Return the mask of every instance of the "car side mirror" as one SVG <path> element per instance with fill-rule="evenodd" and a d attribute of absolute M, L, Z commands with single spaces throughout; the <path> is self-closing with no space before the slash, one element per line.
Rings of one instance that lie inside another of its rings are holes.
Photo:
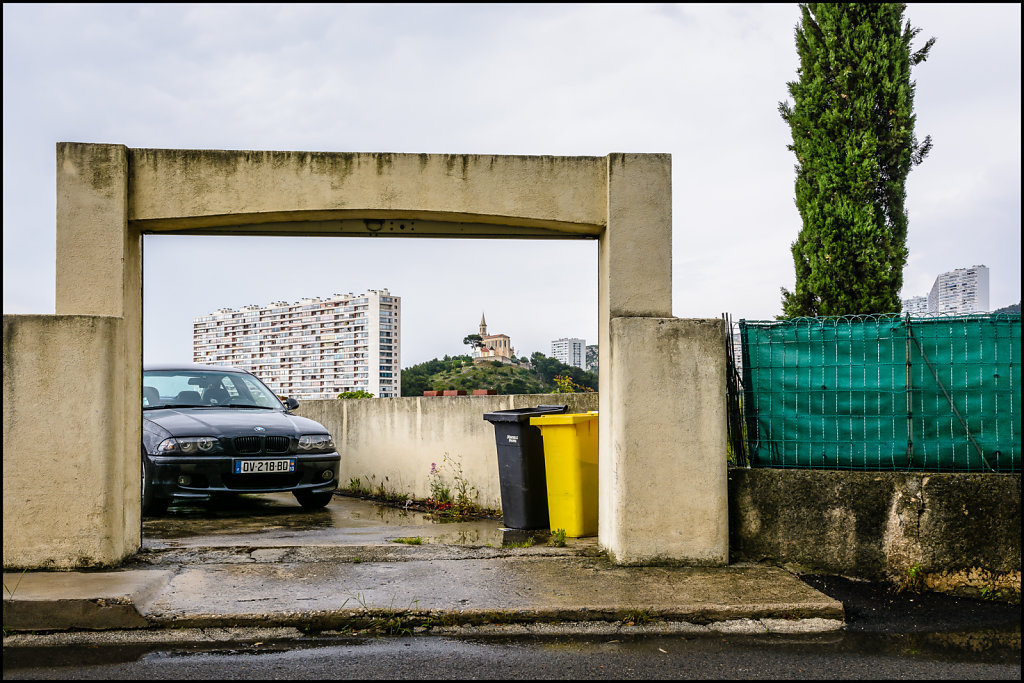
<path fill-rule="evenodd" d="M 299 406 L 299 401 L 293 397 L 287 397 L 285 400 L 285 405 L 288 410 L 296 410 Z"/>

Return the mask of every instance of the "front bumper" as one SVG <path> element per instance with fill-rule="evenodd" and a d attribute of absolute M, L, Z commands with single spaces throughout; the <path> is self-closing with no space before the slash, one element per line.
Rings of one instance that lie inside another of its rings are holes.
<path fill-rule="evenodd" d="M 334 491 L 338 486 L 338 468 L 341 458 L 337 453 L 242 456 L 221 455 L 188 457 L 146 455 L 150 464 L 150 483 L 156 498 L 206 498 L 212 494 L 235 493 L 262 493 L 303 491 L 314 492 Z M 295 472 L 261 474 L 234 474 L 235 460 L 295 460 Z M 323 478 L 326 471 L 331 473 L 330 478 Z"/>

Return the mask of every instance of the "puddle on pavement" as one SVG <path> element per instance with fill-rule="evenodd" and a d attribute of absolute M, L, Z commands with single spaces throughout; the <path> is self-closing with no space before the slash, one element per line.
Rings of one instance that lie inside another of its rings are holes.
<path fill-rule="evenodd" d="M 439 519 L 417 510 L 397 508 L 346 496 L 336 496 L 326 508 L 315 510 L 302 509 L 290 494 L 247 494 L 215 501 L 172 505 L 164 516 L 145 519 L 143 523 L 144 543 L 151 547 L 171 545 L 225 545 L 231 542 L 254 544 L 270 539 L 280 542 L 285 539 L 295 544 L 389 543 L 393 538 L 421 537 L 424 543 L 497 547 L 523 543 L 531 534 L 539 545 L 547 540 L 547 531 L 530 532 L 503 530 L 501 520 L 489 519 L 458 521 Z"/>

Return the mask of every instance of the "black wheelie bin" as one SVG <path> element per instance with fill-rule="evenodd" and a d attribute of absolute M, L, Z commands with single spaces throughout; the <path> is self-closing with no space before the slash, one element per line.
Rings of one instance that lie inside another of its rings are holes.
<path fill-rule="evenodd" d="M 515 529 L 549 529 L 548 506 L 542 435 L 539 428 L 530 425 L 530 418 L 545 415 L 561 414 L 567 411 L 568 405 L 541 405 L 537 407 L 494 411 L 483 415 L 483 419 L 493 424 L 495 432 L 503 516 L 505 527 Z"/>

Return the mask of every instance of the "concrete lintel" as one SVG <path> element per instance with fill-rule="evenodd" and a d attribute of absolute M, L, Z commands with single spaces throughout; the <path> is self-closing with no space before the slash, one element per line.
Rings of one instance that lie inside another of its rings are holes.
<path fill-rule="evenodd" d="M 266 217 L 260 217 L 262 222 L 246 223 L 212 223 L 210 219 L 203 221 L 173 221 L 131 222 L 133 226 L 145 233 L 168 234 L 213 235 L 307 236 L 441 238 L 555 239 L 597 239 L 600 230 L 598 226 L 558 225 L 554 227 L 540 226 L 511 226 L 491 223 L 415 219 L 365 218 L 309 220 L 286 220 L 274 222 Z M 208 227 L 203 223 L 209 223 L 214 227 Z"/>

